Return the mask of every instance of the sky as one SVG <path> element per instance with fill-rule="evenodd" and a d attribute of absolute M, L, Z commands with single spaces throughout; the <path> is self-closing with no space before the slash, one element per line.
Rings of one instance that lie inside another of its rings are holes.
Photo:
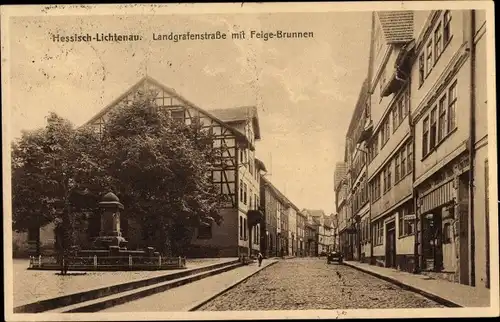
<path fill-rule="evenodd" d="M 257 105 L 262 137 L 256 146 L 256 156 L 264 162 L 268 170 L 267 178 L 299 208 L 322 209 L 327 213 L 335 213 L 333 177 L 336 162 L 343 160 L 345 134 L 363 81 L 367 74 L 371 14 L 366 12 L 280 13 L 209 15 L 86 16 L 16 17 L 10 20 L 10 118 L 11 136 L 18 137 L 22 131 L 42 127 L 49 112 L 53 111 L 80 126 L 146 74 L 174 89 L 185 98 L 206 110 L 249 105 Z M 143 40 L 135 42 L 97 42 L 59 43 L 52 40 L 51 34 L 64 35 L 106 33 L 140 34 Z M 270 31 L 276 30 L 314 32 L 314 38 L 265 40 L 259 39 L 231 40 L 230 33 L 243 30 Z M 193 33 L 221 31 L 228 34 L 230 39 L 206 41 L 154 41 L 152 34 L 184 33 L 188 31 Z"/>

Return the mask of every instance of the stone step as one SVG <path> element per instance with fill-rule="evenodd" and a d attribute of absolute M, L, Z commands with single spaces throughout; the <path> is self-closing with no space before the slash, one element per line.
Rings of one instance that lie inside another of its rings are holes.
<path fill-rule="evenodd" d="M 192 275 L 160 283 L 118 293 L 77 304 L 67 306 L 46 312 L 47 313 L 88 313 L 101 311 L 119 305 L 136 300 L 162 292 L 212 276 L 220 274 L 237 268 L 243 266 L 243 264 L 239 262 L 228 265 Z"/>
<path fill-rule="evenodd" d="M 143 279 L 108 286 L 74 293 L 41 300 L 31 303 L 19 306 L 14 308 L 14 313 L 39 313 L 57 309 L 80 303 L 97 299 L 132 290 L 182 278 L 188 277 L 194 275 L 237 264 L 240 264 L 240 260 L 236 259 L 231 261 L 213 264 L 202 267 L 190 269 L 174 273 L 167 273 L 164 275 Z"/>

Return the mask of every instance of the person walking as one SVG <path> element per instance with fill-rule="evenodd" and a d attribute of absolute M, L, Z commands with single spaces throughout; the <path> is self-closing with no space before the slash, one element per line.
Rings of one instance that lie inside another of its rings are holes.
<path fill-rule="evenodd" d="M 263 255 L 259 252 L 257 257 L 258 261 L 258 266 L 260 267 L 262 263 L 263 259 Z"/>

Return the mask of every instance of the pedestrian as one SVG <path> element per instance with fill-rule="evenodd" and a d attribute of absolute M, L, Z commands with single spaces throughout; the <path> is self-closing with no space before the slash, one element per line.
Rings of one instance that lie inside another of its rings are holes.
<path fill-rule="evenodd" d="M 263 255 L 259 252 L 257 257 L 258 261 L 258 266 L 260 267 L 262 263 L 263 259 Z"/>

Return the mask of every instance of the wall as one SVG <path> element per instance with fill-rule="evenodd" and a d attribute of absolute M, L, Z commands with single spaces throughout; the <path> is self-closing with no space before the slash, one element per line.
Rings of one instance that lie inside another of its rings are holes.
<path fill-rule="evenodd" d="M 421 86 L 419 84 L 419 72 L 417 67 L 412 69 L 412 82 L 411 109 L 416 112 L 414 116 L 418 116 L 415 131 L 415 137 L 416 179 L 426 172 L 452 152 L 463 142 L 467 139 L 469 131 L 470 80 L 470 70 L 466 60 L 460 68 L 456 76 L 445 82 L 443 78 L 444 74 L 452 71 L 451 64 L 455 64 L 456 58 L 465 53 L 464 47 L 462 45 L 465 39 L 464 34 L 464 15 L 468 13 L 465 11 L 451 11 L 452 18 L 451 21 L 452 38 L 446 47 L 444 47 L 442 54 Z M 438 145 L 437 149 L 424 159 L 422 153 L 422 139 L 423 119 L 430 113 L 431 107 L 435 106 L 438 100 L 444 92 L 438 92 L 439 86 L 444 85 L 442 89 L 447 91 L 449 86 L 458 78 L 457 90 L 456 123 L 457 129 L 453 132 Z M 427 44 L 432 38 L 423 38 L 423 43 Z M 442 20 L 443 13 L 441 11 L 438 22 Z M 431 30 L 434 30 L 437 24 L 435 22 Z M 421 50 L 415 54 L 420 55 Z"/>
<path fill-rule="evenodd" d="M 488 244 L 490 235 L 487 231 L 492 229 L 488 223 L 489 219 L 489 206 L 487 203 L 487 194 L 488 190 L 487 185 L 495 181 L 488 179 L 489 174 L 485 166 L 485 162 L 488 158 L 488 139 L 487 134 L 488 128 L 484 125 L 488 124 L 487 115 L 487 86 L 482 85 L 487 83 L 486 77 L 487 73 L 486 44 L 486 28 L 485 23 L 486 15 L 485 11 L 477 10 L 475 15 L 476 35 L 475 39 L 476 43 L 475 78 L 476 83 L 475 90 L 475 112 L 476 126 L 475 130 L 476 144 L 476 154 L 474 160 L 474 215 L 475 237 L 475 249 L 476 287 L 487 287 L 487 277 L 490 261 L 487 253 L 489 250 Z M 487 168 L 490 168 L 495 165 L 490 163 Z"/>
<path fill-rule="evenodd" d="M 42 254 L 52 254 L 54 251 L 55 242 L 54 227 L 55 227 L 53 223 L 49 223 L 40 229 L 40 247 Z M 13 256 L 16 258 L 29 257 L 28 232 L 19 232 L 13 231 L 12 235 L 13 239 Z"/>
<path fill-rule="evenodd" d="M 455 79 L 458 79 L 457 88 L 456 125 L 456 130 L 450 134 L 442 142 L 438 144 L 437 148 L 427 156 L 423 158 L 422 151 L 422 140 L 423 122 L 424 118 L 422 118 L 416 123 L 415 130 L 415 178 L 417 180 L 434 166 L 439 163 L 458 148 L 465 143 L 469 136 L 469 126 L 470 86 L 470 70 L 467 65 L 463 65 Z"/>
<path fill-rule="evenodd" d="M 192 241 L 192 244 L 200 247 L 214 249 L 214 252 L 218 252 L 219 256 L 228 257 L 233 257 L 238 256 L 239 234 L 239 225 L 238 212 L 234 209 L 223 209 L 219 212 L 223 218 L 223 221 L 220 226 L 216 224 L 212 224 L 212 238 L 208 239 L 198 239 L 196 232 Z M 248 241 L 246 241 L 246 247 L 248 247 Z"/>
<path fill-rule="evenodd" d="M 408 137 L 410 132 L 410 128 L 408 120 L 408 116 L 404 119 L 402 124 L 400 124 L 397 130 L 393 134 L 392 123 L 392 117 L 390 114 L 390 122 L 391 126 L 390 131 L 390 135 L 389 139 L 386 143 L 382 148 L 379 147 L 379 151 L 376 157 L 369 163 L 368 168 L 368 178 L 371 180 L 374 175 L 381 170 L 382 167 L 396 151 L 401 145 L 403 141 L 406 141 Z"/>
<path fill-rule="evenodd" d="M 410 195 L 411 195 L 412 191 L 412 177 L 411 173 L 410 173 L 389 190 L 384 194 L 383 190 L 381 193 L 381 198 L 371 204 L 372 221 L 376 219 L 382 215 L 384 211 L 385 211 L 396 205 L 399 202 Z M 394 180 L 394 174 L 392 174 L 392 180 Z"/>
<path fill-rule="evenodd" d="M 411 108 L 415 110 L 418 108 L 420 102 L 422 102 L 424 98 L 434 87 L 436 82 L 439 78 L 441 73 L 448 64 L 452 58 L 458 51 L 465 39 L 462 31 L 463 29 L 464 17 L 465 11 L 459 10 L 452 10 L 451 13 L 452 17 L 451 22 L 452 38 L 442 53 L 439 59 L 432 69 L 430 73 L 426 78 L 421 87 L 419 83 L 418 57 L 430 39 L 428 34 L 424 39 L 424 34 L 420 35 L 423 38 L 418 38 L 417 41 L 422 41 L 422 44 L 417 43 L 417 49 L 415 53 L 416 60 L 412 69 L 411 78 L 412 76 L 412 101 Z M 443 12 L 439 13 L 440 21 L 442 20 Z M 436 26 L 436 22 L 431 26 L 433 31 Z M 424 26 L 424 31 L 429 26 Z"/>

